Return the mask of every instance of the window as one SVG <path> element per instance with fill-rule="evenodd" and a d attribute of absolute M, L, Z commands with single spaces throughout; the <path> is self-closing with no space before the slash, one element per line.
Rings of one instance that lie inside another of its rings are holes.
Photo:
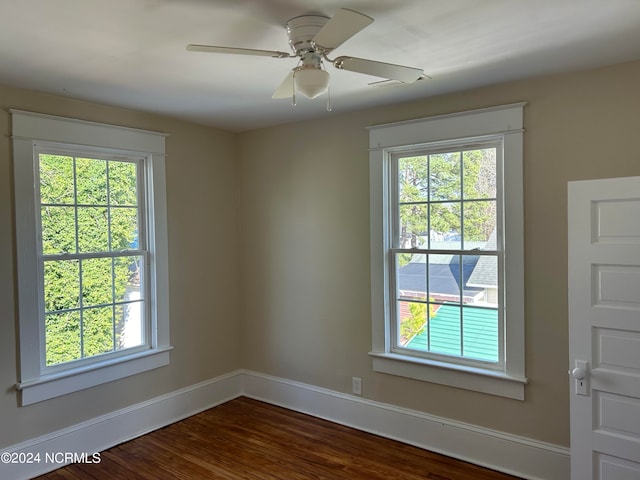
<path fill-rule="evenodd" d="M 524 319 L 523 286 L 522 177 L 522 107 L 518 104 L 370 128 L 373 345 L 371 353 L 376 371 L 409 377 L 514 398 L 524 399 Z"/>
<path fill-rule="evenodd" d="M 500 288 L 503 283 L 497 264 L 502 263 L 501 236 L 497 230 L 496 168 L 499 145 L 491 142 L 477 145 L 450 147 L 443 150 L 422 149 L 411 153 L 391 155 L 393 197 L 391 201 L 392 237 L 390 249 L 392 280 L 390 287 L 394 307 L 391 316 L 393 351 L 408 355 L 442 356 L 444 360 L 459 363 L 482 363 L 485 368 L 499 368 L 501 363 L 502 339 L 500 335 Z"/>
<path fill-rule="evenodd" d="M 148 253 L 145 231 L 138 226 L 146 224 L 139 184 L 144 185 L 143 168 L 144 159 L 129 158 L 113 159 L 106 155 L 94 159 L 70 150 L 50 147 L 35 147 L 38 175 L 36 186 L 36 213 L 40 213 L 36 226 L 40 272 L 38 288 L 44 300 L 43 323 L 45 367 L 51 368 L 76 361 L 145 345 L 145 284 Z"/>
<path fill-rule="evenodd" d="M 13 126 L 16 217 L 26 221 L 17 224 L 18 264 L 20 313 L 20 380 L 17 385 L 25 405 L 165 365 L 169 362 L 167 284 L 166 221 L 164 183 L 164 135 L 112 126 L 17 111 L 13 111 Z"/>

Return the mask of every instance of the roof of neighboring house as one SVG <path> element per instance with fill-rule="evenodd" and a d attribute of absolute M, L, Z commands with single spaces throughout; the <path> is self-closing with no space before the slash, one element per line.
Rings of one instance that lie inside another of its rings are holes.
<path fill-rule="evenodd" d="M 423 330 L 406 344 L 405 347 L 416 350 L 442 354 L 460 356 L 483 361 L 495 362 L 499 361 L 498 342 L 498 311 L 494 309 L 480 308 L 465 306 L 443 305 L 429 321 Z M 459 350 L 462 344 L 463 352 Z"/>
<path fill-rule="evenodd" d="M 451 298 L 460 295 L 460 257 L 456 255 L 444 254 L 429 254 L 429 290 L 432 297 L 442 296 Z M 467 255 L 463 257 L 462 276 L 463 296 L 468 297 L 476 297 L 484 288 L 497 288 L 497 258 L 493 256 L 479 255 Z M 399 268 L 398 274 L 399 290 L 406 292 L 426 292 L 426 254 L 414 254 L 410 263 Z M 496 231 L 494 230 L 486 242 L 479 242 L 465 241 L 465 249 L 470 251 L 475 250 L 496 250 Z M 460 248 L 460 242 L 454 239 L 446 240 L 431 239 L 428 243 L 433 250 L 447 250 Z M 427 238 L 422 238 L 423 244 L 427 246 Z"/>
<path fill-rule="evenodd" d="M 468 280 L 474 269 L 478 260 L 478 256 L 472 256 L 464 257 L 464 259 L 461 272 L 460 265 L 460 257 L 450 256 L 451 260 L 447 263 L 429 263 L 429 292 L 432 297 L 440 295 L 449 296 L 460 296 L 460 279 L 462 275 L 465 296 L 474 296 L 481 292 L 482 288 L 470 288 L 467 286 Z M 427 268 L 425 262 L 412 262 L 398 269 L 399 290 L 406 292 L 425 292 L 426 296 L 427 278 L 426 272 Z"/>
<path fill-rule="evenodd" d="M 481 256 L 478 261 L 474 270 L 467 281 L 467 285 L 471 287 L 486 288 L 497 288 L 498 282 L 497 275 L 498 271 L 497 264 L 497 257 L 493 256 Z M 484 247 L 485 250 L 497 250 L 496 235 L 496 230 L 494 229 Z"/>
<path fill-rule="evenodd" d="M 472 273 L 467 280 L 467 286 L 477 288 L 497 288 L 497 257 L 491 256 L 482 256 L 478 261 Z"/>

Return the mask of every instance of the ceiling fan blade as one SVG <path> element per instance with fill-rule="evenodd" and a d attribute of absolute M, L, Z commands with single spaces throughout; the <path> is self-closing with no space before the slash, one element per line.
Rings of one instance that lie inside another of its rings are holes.
<path fill-rule="evenodd" d="M 273 99 L 288 98 L 292 98 L 294 91 L 294 72 L 292 69 L 280 85 L 275 91 L 272 96 Z"/>
<path fill-rule="evenodd" d="M 211 53 L 235 54 L 259 56 L 265 56 L 279 58 L 289 58 L 293 56 L 288 53 L 278 51 L 254 49 L 240 48 L 204 45 L 190 44 L 185 48 L 189 51 Z"/>
<path fill-rule="evenodd" d="M 346 56 L 336 58 L 333 62 L 334 66 L 339 69 L 356 72 L 399 81 L 405 83 L 411 83 L 421 78 L 424 73 L 422 69 L 411 67 L 381 62 Z"/>
<path fill-rule="evenodd" d="M 374 19 L 361 13 L 347 9 L 340 9 L 321 29 L 312 40 L 315 44 L 327 50 L 333 50 L 342 44 L 374 21 Z"/>

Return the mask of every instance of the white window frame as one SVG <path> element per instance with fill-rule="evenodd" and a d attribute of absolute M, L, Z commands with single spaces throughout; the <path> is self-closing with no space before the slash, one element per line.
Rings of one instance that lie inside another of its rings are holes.
<path fill-rule="evenodd" d="M 372 333 L 372 358 L 374 371 L 522 400 L 527 379 L 525 373 L 524 274 L 523 193 L 523 103 L 507 105 L 369 127 L 370 145 L 369 163 L 370 171 L 371 281 Z M 393 276 L 390 259 L 392 245 L 393 193 L 391 160 L 400 152 L 443 145 L 501 139 L 503 149 L 502 188 L 503 211 L 500 220 L 504 229 L 504 264 L 502 273 L 504 282 L 504 308 L 505 314 L 502 326 L 504 350 L 499 354 L 503 362 L 499 365 L 484 366 L 480 363 L 462 362 L 397 353 L 392 342 L 392 318 L 395 299 L 391 297 Z"/>
<path fill-rule="evenodd" d="M 16 388 L 20 393 L 20 404 L 24 406 L 167 365 L 170 359 L 168 280 L 168 251 L 166 209 L 165 134 L 12 109 L 12 128 L 18 276 L 20 373 Z M 132 349 L 121 354 L 91 357 L 52 368 L 45 366 L 42 328 L 41 289 L 36 287 L 40 282 L 40 255 L 37 223 L 38 151 L 40 147 L 68 149 L 93 155 L 121 156 L 142 158 L 146 185 L 144 199 L 149 257 L 148 297 L 145 306 L 150 311 L 146 347 Z"/>

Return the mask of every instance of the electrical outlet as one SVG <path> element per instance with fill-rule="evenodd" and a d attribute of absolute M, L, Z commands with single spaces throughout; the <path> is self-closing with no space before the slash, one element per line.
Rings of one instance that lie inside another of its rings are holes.
<path fill-rule="evenodd" d="M 358 377 L 352 377 L 352 393 L 356 395 L 362 395 L 362 379 Z"/>

